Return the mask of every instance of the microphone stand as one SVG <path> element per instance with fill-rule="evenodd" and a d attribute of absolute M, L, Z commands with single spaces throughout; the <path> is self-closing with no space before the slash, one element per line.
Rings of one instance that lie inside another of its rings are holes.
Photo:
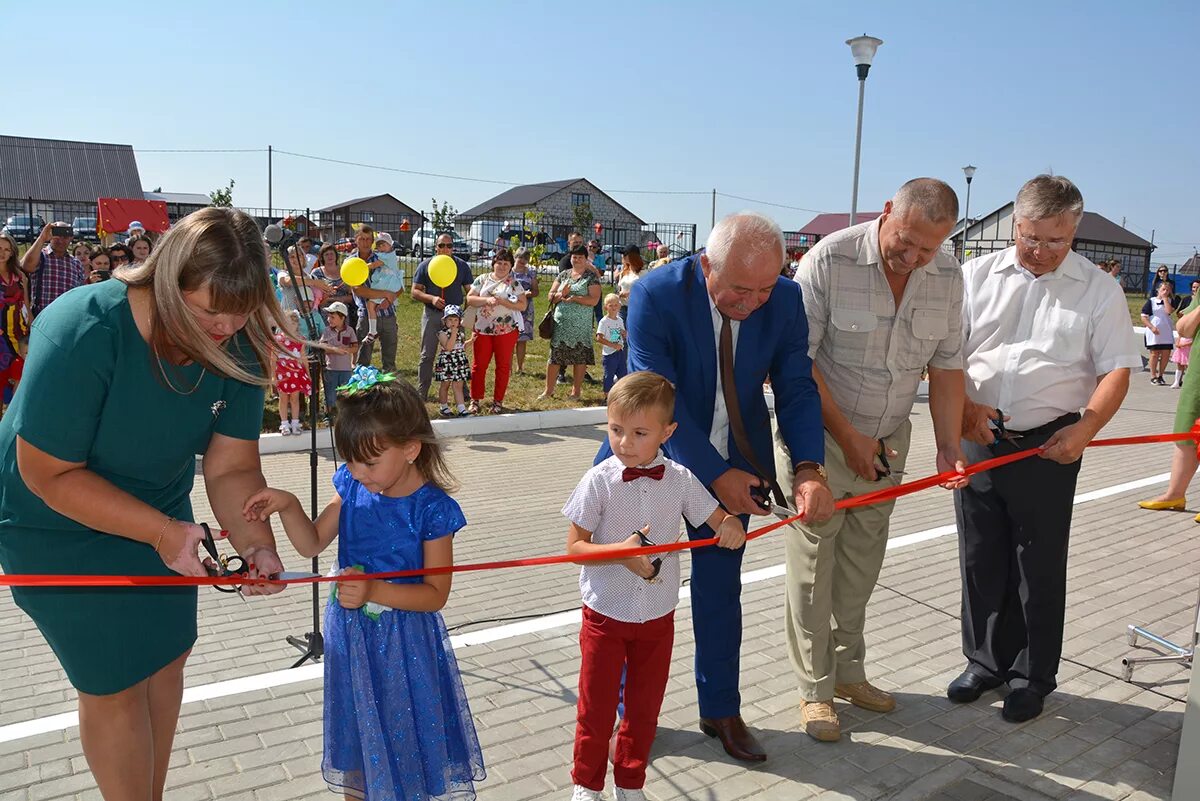
<path fill-rule="evenodd" d="M 315 350 L 310 350 L 308 361 L 311 379 L 308 415 L 311 435 L 309 451 L 310 473 L 310 514 L 313 521 L 318 517 L 317 502 L 318 489 L 317 472 L 318 463 L 317 446 L 317 430 L 319 395 L 321 382 L 323 361 Z M 323 657 L 324 644 L 320 626 L 320 605 L 319 584 L 312 583 L 312 630 L 299 637 L 288 635 L 285 641 L 301 652 L 301 657 L 291 666 L 295 669 L 311 659 L 315 664 Z M 297 306 L 311 336 L 315 332 L 314 312 L 308 288 L 303 283 L 303 271 L 297 276 L 285 249 L 281 254 L 286 269 L 291 280 Z M 312 561 L 312 573 L 320 574 L 318 556 L 313 556 Z M 279 239 L 271 244 L 279 253 Z M 268 230 L 266 239 L 271 240 L 273 232 Z M 299 254 L 301 259 L 306 259 L 305 254 Z"/>

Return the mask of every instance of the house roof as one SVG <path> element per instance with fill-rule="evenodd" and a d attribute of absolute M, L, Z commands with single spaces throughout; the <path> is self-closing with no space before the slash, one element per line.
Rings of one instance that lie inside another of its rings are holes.
<path fill-rule="evenodd" d="M 155 200 L 164 202 L 170 204 L 193 205 L 207 206 L 211 204 L 211 199 L 209 195 L 198 193 L 151 192 L 147 191 L 143 193 L 146 200 Z"/>
<path fill-rule="evenodd" d="M 389 193 L 383 193 L 374 195 L 355 198 L 335 204 L 319 209 L 311 210 L 315 213 L 336 211 L 363 202 L 380 198 L 389 198 L 414 212 L 418 211 Z"/>
<path fill-rule="evenodd" d="M 1114 244 L 1153 250 L 1157 246 L 1095 212 L 1084 211 L 1076 231 L 1075 239 L 1099 243 Z M 970 230 L 980 226 L 991 218 L 1011 211 L 1016 201 L 1010 201 L 981 218 L 973 218 L 968 229 L 968 238 L 976 236 Z M 961 226 L 957 226 L 949 239 L 956 240 L 961 236 Z"/>
<path fill-rule="evenodd" d="M 1085 211 L 1076 232 L 1076 239 L 1097 242 L 1109 243 L 1151 249 L 1156 247 L 1148 241 L 1095 212 L 1089 212 Z"/>
<path fill-rule="evenodd" d="M 820 214 L 800 229 L 798 233 L 813 236 L 823 237 L 850 226 L 849 213 L 826 213 Z M 881 215 L 883 211 L 873 212 L 861 212 L 856 212 L 856 224 L 876 219 Z"/>
<path fill-rule="evenodd" d="M 101 197 L 143 199 L 143 191 L 132 146 L 126 145 L 32 138 L 0 135 L 0 197 L 56 201 L 94 202 Z"/>
<path fill-rule="evenodd" d="M 485 215 L 494 209 L 518 206 L 531 206 L 559 191 L 581 181 L 590 185 L 644 226 L 645 222 L 586 178 L 577 178 L 515 186 L 472 208 L 460 213 L 457 217 L 464 220 Z"/>

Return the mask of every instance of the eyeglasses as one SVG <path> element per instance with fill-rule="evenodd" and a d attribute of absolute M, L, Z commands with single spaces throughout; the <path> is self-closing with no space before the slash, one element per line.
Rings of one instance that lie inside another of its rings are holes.
<path fill-rule="evenodd" d="M 451 243 L 437 243 L 436 246 L 438 248 L 450 248 L 452 247 Z"/>
<path fill-rule="evenodd" d="M 121 254 L 112 254 L 110 257 L 110 261 L 114 263 L 119 262 L 125 262 L 129 261 L 129 257 Z"/>
<path fill-rule="evenodd" d="M 1046 241 L 1024 236 L 1019 236 L 1018 241 L 1024 246 L 1031 249 L 1046 249 L 1055 252 L 1060 252 L 1070 247 L 1070 242 L 1064 241 Z"/>

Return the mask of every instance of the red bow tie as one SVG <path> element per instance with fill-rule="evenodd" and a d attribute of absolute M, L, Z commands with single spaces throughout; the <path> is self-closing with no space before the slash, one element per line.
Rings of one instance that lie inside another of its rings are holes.
<path fill-rule="evenodd" d="M 641 477 L 646 477 L 657 481 L 662 479 L 665 473 L 665 464 L 660 464 L 651 468 L 629 467 L 624 468 L 621 479 L 625 482 L 629 482 Z"/>

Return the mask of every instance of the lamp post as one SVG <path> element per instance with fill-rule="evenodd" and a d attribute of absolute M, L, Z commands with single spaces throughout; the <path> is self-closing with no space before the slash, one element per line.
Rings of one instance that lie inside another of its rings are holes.
<path fill-rule="evenodd" d="M 860 162 L 862 124 L 865 88 L 865 83 L 873 58 L 878 47 L 884 42 L 880 39 L 868 36 L 864 35 L 846 40 L 846 44 L 850 46 L 855 63 L 859 84 L 859 89 L 852 201 L 849 223 L 852 227 L 856 221 Z"/>
<path fill-rule="evenodd" d="M 967 235 L 970 223 L 969 217 L 970 190 L 973 177 L 976 171 L 976 166 L 968 165 L 962 168 L 966 178 L 967 185 L 967 189 L 964 212 L 964 222 L 962 236 L 962 261 L 966 262 L 967 244 Z"/>

